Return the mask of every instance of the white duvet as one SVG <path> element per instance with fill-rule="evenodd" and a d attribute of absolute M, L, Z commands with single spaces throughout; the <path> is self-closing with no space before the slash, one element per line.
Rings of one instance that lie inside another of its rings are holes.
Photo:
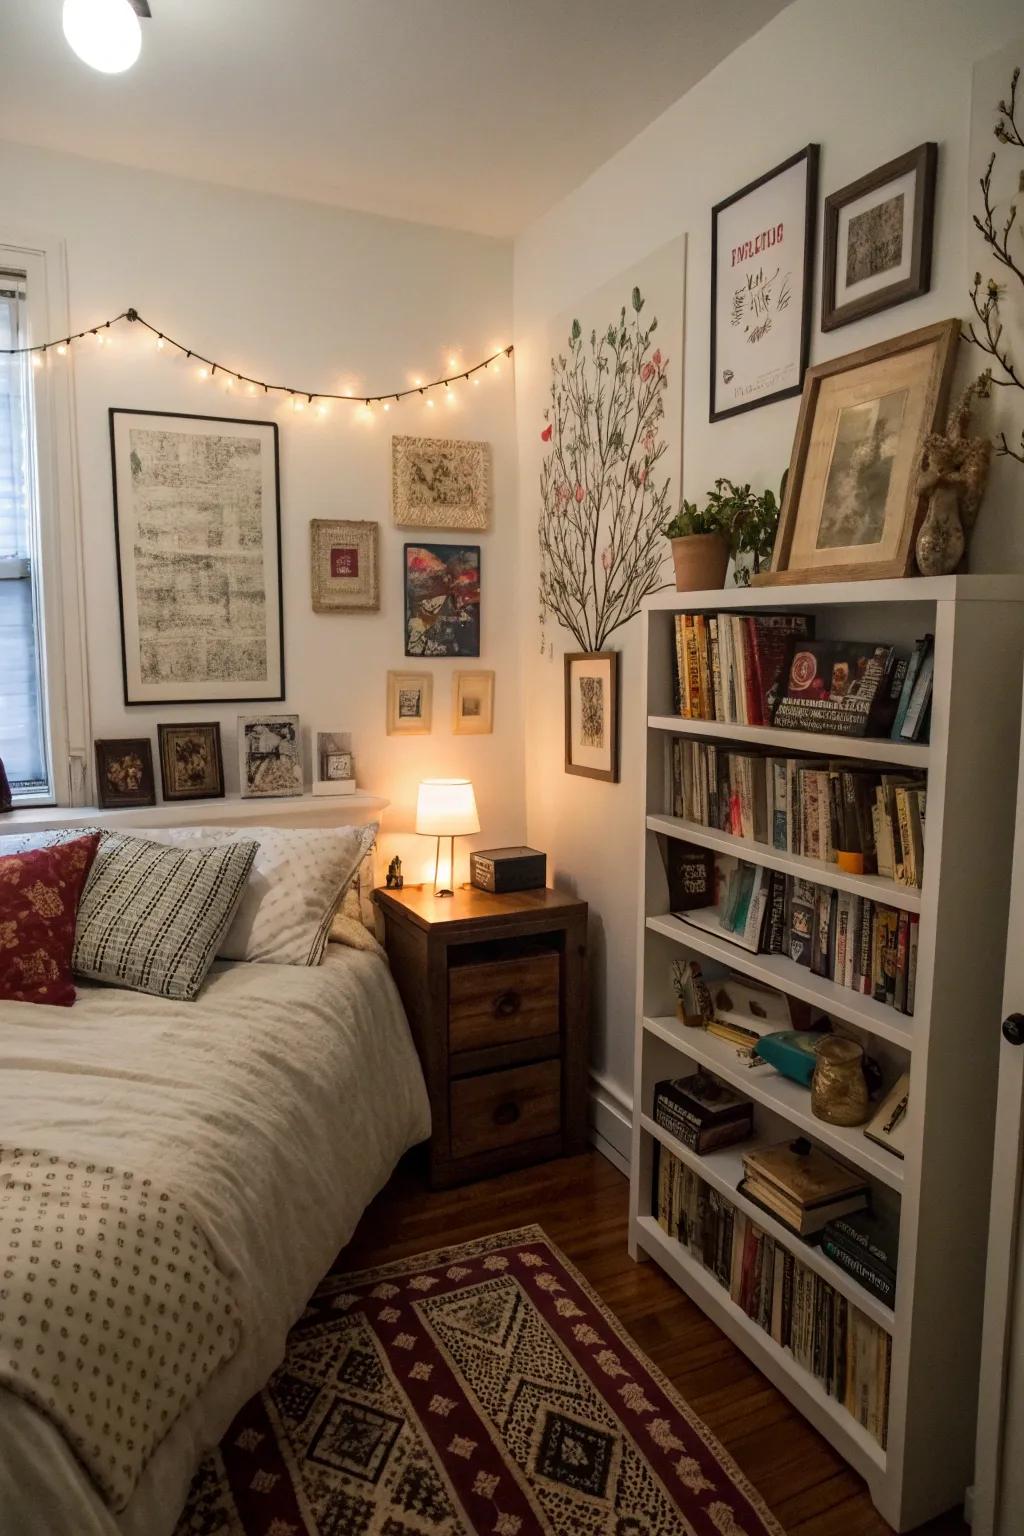
<path fill-rule="evenodd" d="M 239 1406 L 262 1385 L 283 1356 L 286 1332 L 402 1152 L 429 1134 L 429 1111 L 423 1080 L 394 983 L 380 958 L 332 944 L 321 967 L 217 963 L 197 1002 L 183 1003 L 97 986 L 83 986 L 73 1009 L 0 1002 L 0 1141 L 6 1147 L 29 1146 L 101 1161 L 154 1177 L 192 1211 L 232 1280 L 243 1321 L 243 1346 L 161 1444 L 124 1513 L 113 1517 L 55 1428 L 24 1401 L 0 1390 L 0 1536 L 163 1536 L 172 1531 L 196 1465 L 207 1448 L 219 1440 Z"/>

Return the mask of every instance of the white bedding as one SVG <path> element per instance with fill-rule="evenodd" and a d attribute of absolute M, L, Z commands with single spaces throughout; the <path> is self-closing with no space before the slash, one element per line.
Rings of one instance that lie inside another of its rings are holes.
<path fill-rule="evenodd" d="M 237 1409 L 267 1378 L 282 1357 L 287 1330 L 403 1151 L 429 1134 L 429 1110 L 423 1080 L 394 984 L 381 959 L 332 944 L 321 967 L 216 963 L 198 1001 L 188 1004 L 87 984 L 70 1010 L 0 1002 L 0 1139 L 5 1146 L 33 1146 L 131 1168 L 163 1184 L 192 1211 L 232 1280 L 243 1319 L 243 1346 L 158 1449 L 125 1512 L 112 1516 L 54 1427 L 22 1400 L 0 1390 L 0 1536 L 163 1536 L 172 1531 L 201 1453 L 220 1439 Z"/>

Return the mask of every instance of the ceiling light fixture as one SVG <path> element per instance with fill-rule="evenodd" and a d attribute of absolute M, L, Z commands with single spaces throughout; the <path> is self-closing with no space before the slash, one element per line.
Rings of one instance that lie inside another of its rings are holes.
<path fill-rule="evenodd" d="M 141 49 L 140 17 L 150 17 L 149 0 L 64 0 L 62 21 L 65 38 L 76 55 L 92 68 L 105 73 L 124 72 L 136 62 Z"/>

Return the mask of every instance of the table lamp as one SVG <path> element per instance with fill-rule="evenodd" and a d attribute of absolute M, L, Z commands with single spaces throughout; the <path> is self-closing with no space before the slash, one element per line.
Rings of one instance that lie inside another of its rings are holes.
<path fill-rule="evenodd" d="M 467 779 L 427 779 L 419 784 L 415 827 L 416 833 L 437 838 L 434 883 L 434 896 L 449 897 L 454 894 L 454 836 L 479 832 L 480 826 L 472 783 Z M 448 845 L 446 863 L 442 851 L 442 843 L 446 838 Z"/>

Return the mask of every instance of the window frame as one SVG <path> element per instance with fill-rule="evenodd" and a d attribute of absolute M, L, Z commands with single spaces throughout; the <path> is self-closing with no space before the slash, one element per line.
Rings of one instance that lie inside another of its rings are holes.
<path fill-rule="evenodd" d="M 79 487 L 75 447 L 72 348 L 65 356 L 47 355 L 43 365 L 32 370 L 36 494 L 38 501 L 37 555 L 33 583 L 40 612 L 39 625 L 50 790 L 15 797 L 15 807 L 50 805 L 74 807 L 86 804 L 93 779 L 89 748 L 91 738 Z M 0 266 L 26 272 L 26 311 L 30 343 L 48 341 L 69 331 L 65 245 L 61 239 L 34 231 L 11 230 L 0 224 Z"/>

